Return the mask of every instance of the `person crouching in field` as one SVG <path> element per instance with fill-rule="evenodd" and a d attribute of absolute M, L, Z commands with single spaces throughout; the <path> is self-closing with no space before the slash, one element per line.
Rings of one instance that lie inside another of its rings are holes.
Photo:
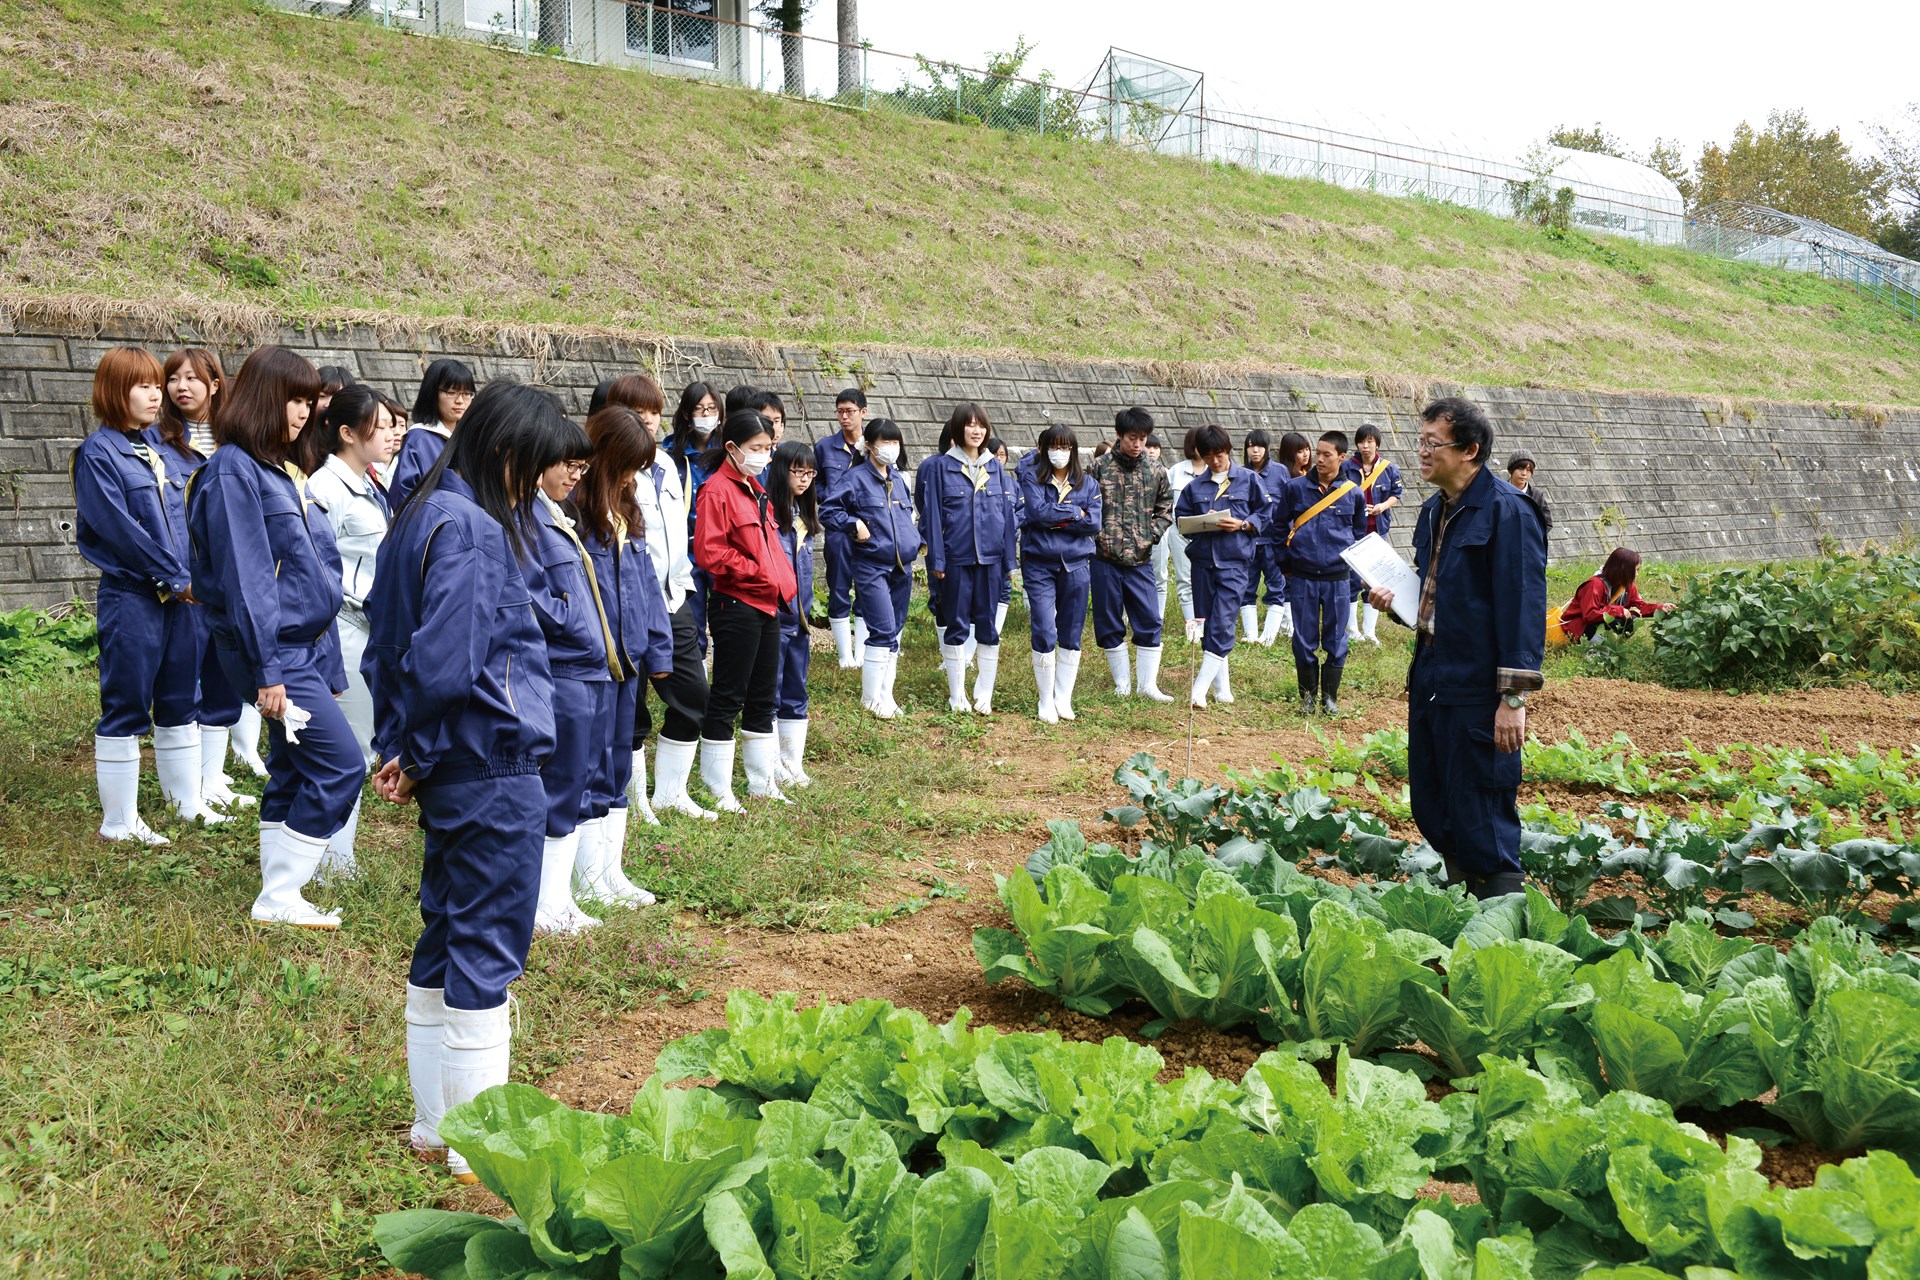
<path fill-rule="evenodd" d="M 1212 516 L 1218 521 L 1212 530 L 1187 534 L 1195 617 L 1188 627 L 1190 638 L 1198 631 L 1203 650 L 1200 668 L 1189 695 L 1192 706 L 1205 707 L 1209 690 L 1219 703 L 1234 702 L 1229 679 L 1229 657 L 1235 645 L 1235 630 L 1240 608 L 1252 593 L 1259 539 L 1272 499 L 1253 470 L 1233 464 L 1230 438 L 1222 427 L 1209 424 L 1197 430 L 1193 448 L 1204 468 L 1183 490 L 1176 508 L 1177 517 Z"/>
<path fill-rule="evenodd" d="M 1284 526 L 1283 542 L 1295 628 L 1293 643 L 1301 714 L 1338 714 L 1337 696 L 1348 649 L 1347 628 L 1351 571 L 1340 553 L 1365 534 L 1368 513 L 1357 482 L 1342 475 L 1349 442 L 1342 431 L 1324 432 L 1315 446 L 1313 470 L 1289 481 L 1275 517 L 1276 530 Z"/>
<path fill-rule="evenodd" d="M 524 969 L 534 927 L 548 805 L 540 771 L 555 748 L 555 725 L 548 649 L 520 563 L 539 543 L 532 503 L 541 476 L 582 449 L 581 432 L 536 388 L 496 382 L 478 395 L 440 461 L 424 473 L 381 547 L 367 610 L 371 630 L 363 668 L 375 707 L 376 791 L 391 803 L 417 803 L 424 844 L 419 903 L 424 927 L 413 950 L 405 998 L 407 1066 L 415 1108 L 411 1144 L 424 1155 L 445 1150 L 437 1128 L 446 1109 L 508 1080 L 510 1059 L 509 985 Z M 449 1170 L 463 1183 L 477 1181 L 461 1156 L 447 1153 Z"/>
<path fill-rule="evenodd" d="M 1636 551 L 1619 546 L 1610 553 L 1601 570 L 1578 589 L 1569 603 L 1561 611 L 1560 622 L 1567 640 L 1589 639 L 1603 627 L 1630 635 L 1636 618 L 1648 617 L 1673 607 L 1643 599 L 1637 591 L 1636 580 L 1641 558 Z"/>

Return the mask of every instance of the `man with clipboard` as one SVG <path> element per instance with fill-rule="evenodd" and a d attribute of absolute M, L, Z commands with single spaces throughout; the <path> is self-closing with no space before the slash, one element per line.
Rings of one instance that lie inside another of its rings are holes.
<path fill-rule="evenodd" d="M 1421 506 L 1414 539 L 1414 565 L 1422 585 L 1415 620 L 1417 643 L 1409 674 L 1409 785 L 1413 816 L 1423 835 L 1445 859 L 1450 879 L 1462 881 L 1476 897 L 1489 898 L 1524 890 L 1519 854 L 1521 828 L 1516 804 L 1528 693 L 1541 688 L 1546 602 L 1546 543 L 1539 513 L 1531 501 L 1485 466 L 1493 446 L 1491 425 L 1481 408 L 1460 398 L 1437 399 L 1423 411 L 1419 442 L 1420 474 L 1438 490 Z M 1393 591 L 1375 587 L 1368 600 L 1383 612 L 1393 607 Z"/>

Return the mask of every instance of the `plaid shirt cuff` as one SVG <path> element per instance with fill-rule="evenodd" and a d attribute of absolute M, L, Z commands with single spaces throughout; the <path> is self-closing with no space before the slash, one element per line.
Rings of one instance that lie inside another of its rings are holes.
<path fill-rule="evenodd" d="M 1543 687 L 1544 677 L 1540 671 L 1500 667 L 1496 669 L 1496 682 L 1500 693 L 1534 691 Z"/>

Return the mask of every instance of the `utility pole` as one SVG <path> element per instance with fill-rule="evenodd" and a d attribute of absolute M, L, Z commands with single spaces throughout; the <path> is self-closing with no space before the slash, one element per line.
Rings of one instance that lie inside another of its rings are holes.
<path fill-rule="evenodd" d="M 838 95 L 843 100 L 850 99 L 860 91 L 862 86 L 858 13 L 858 0 L 837 0 L 838 78 Z"/>

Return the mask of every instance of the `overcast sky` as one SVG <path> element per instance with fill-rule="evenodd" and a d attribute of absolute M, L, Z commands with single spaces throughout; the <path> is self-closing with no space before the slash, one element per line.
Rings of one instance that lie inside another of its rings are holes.
<path fill-rule="evenodd" d="M 1066 84 L 1084 80 L 1111 45 L 1204 71 L 1211 102 L 1254 113 L 1366 131 L 1368 119 L 1396 123 L 1395 137 L 1447 129 L 1497 142 L 1516 155 L 1558 123 L 1603 124 L 1640 152 L 1658 135 L 1679 140 L 1690 160 L 1706 140 L 1725 141 L 1743 118 L 1760 126 L 1770 108 L 1801 107 L 1819 127 L 1839 127 L 1859 151 L 1870 149 L 1864 124 L 1890 121 L 1920 94 L 1920 0 L 1832 0 L 1828 3 L 1686 3 L 1675 0 L 1545 4 L 1498 0 L 1294 4 L 1265 0 L 1196 4 L 1077 0 L 859 0 L 862 33 L 876 48 L 967 61 L 1010 47 L 1021 34 L 1037 46 L 1031 68 L 1052 70 Z M 817 0 L 807 32 L 832 37 L 835 0 Z"/>

